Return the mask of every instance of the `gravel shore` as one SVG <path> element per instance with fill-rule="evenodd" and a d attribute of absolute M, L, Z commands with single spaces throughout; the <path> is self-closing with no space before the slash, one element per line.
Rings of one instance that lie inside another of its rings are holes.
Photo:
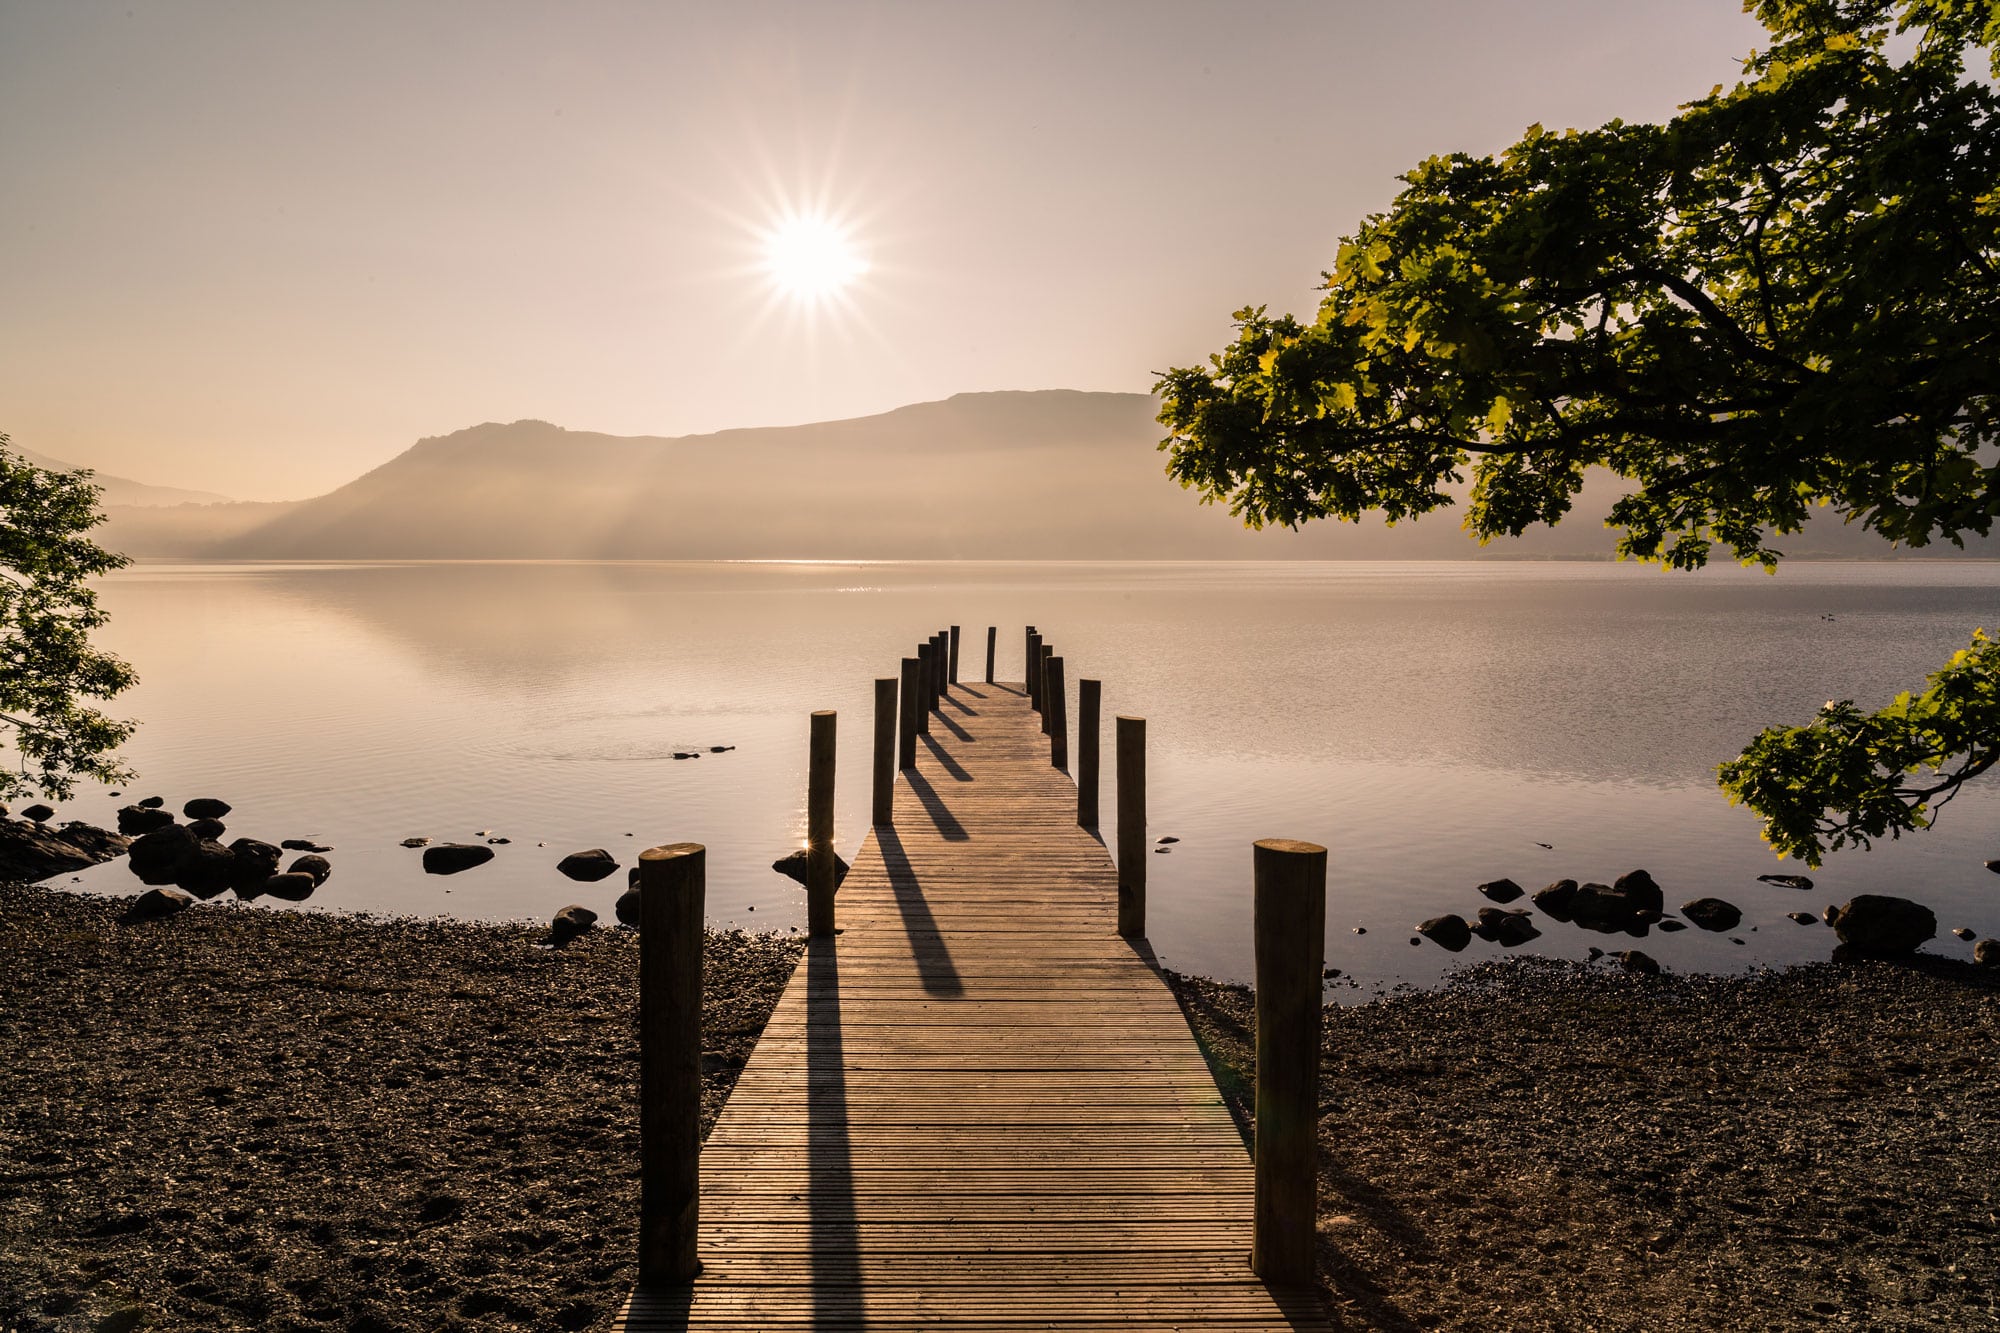
<path fill-rule="evenodd" d="M 1566 962 L 1525 958 L 1471 968 L 1446 988 L 1325 1011 L 1320 1102 L 1319 1278 L 1335 1328 L 1508 1330 L 1967 1329 L 2000 1328 L 2000 974 L 1957 962 L 1823 964 L 1740 977 L 1638 976 Z M 1191 978 L 1172 979 L 1241 1125 L 1254 1084 L 1254 1001 L 1250 991 Z"/>
<path fill-rule="evenodd" d="M 602 1329 L 633 1282 L 636 1208 L 636 936 L 600 928 L 560 952 L 538 948 L 542 927 L 377 919 L 206 905 L 146 926 L 120 925 L 123 900 L 0 885 L 0 1330 Z M 1451 987 L 1327 1011 L 1323 1085 L 1320 1276 L 1339 1329 L 1983 1328 L 2000 1326 L 2000 975 L 1954 963 L 1825 965 L 1737 978 L 1644 977 L 1523 958 L 1469 970 Z M 795 940 L 727 933 L 708 940 L 704 1112 L 712 1119 L 799 957 Z M 1252 996 L 1242 988 L 1171 977 L 1241 1121 L 1251 1080 Z"/>

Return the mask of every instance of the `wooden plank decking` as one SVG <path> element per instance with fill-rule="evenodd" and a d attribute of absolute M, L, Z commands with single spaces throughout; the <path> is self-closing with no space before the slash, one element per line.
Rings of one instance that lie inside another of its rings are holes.
<path fill-rule="evenodd" d="M 635 1292 L 616 1329 L 1166 1329 L 1316 1330 L 1326 1327 L 1313 1292 L 1270 1292 L 1249 1270 L 1252 1182 L 1249 1158 L 1171 994 L 1143 956 L 1116 935 L 1116 873 L 1102 844 L 1075 825 L 1075 787 L 1048 763 L 1047 739 L 1018 687 L 956 685 L 897 787 L 893 827 L 871 831 L 837 897 L 840 936 L 811 945 L 704 1148 L 701 1159 L 700 1278 L 687 1288 Z"/>

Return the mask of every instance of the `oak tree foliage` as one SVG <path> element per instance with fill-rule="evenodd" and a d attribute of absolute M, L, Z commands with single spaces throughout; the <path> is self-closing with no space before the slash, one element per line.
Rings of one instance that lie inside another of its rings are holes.
<path fill-rule="evenodd" d="M 1402 178 L 1407 188 L 1340 245 L 1314 319 L 1239 310 L 1235 339 L 1204 366 L 1171 369 L 1158 382 L 1169 474 L 1254 527 L 1378 513 L 1392 523 L 1455 503 L 1451 486 L 1471 480 L 1464 525 L 1482 541 L 1562 519 L 1592 468 L 1616 474 L 1625 492 L 1609 514 L 1619 555 L 1692 570 L 1720 549 L 1770 569 L 1816 506 L 1908 547 L 1990 534 L 2000 501 L 2000 219 L 2000 6 L 1993 0 L 1750 0 L 1772 41 L 1745 61 L 1741 80 L 1687 104 L 1671 121 L 1552 132 L 1536 126 L 1497 157 L 1434 156 Z M 1722 773 L 1725 790 L 1760 813 L 1777 848 L 1815 860 L 1824 845 L 1924 824 L 1926 804 L 1956 789 L 1947 755 L 1938 782 L 1903 783 L 1901 764 L 1926 747 L 1863 746 L 1906 810 L 1901 817 L 1791 747 L 1856 740 L 1845 714 L 1766 733 Z M 2000 660 L 1976 647 L 1953 671 L 2000 680 Z"/>
<path fill-rule="evenodd" d="M 8 451 L 9 437 L 0 433 L 0 728 L 11 732 L 19 764 L 0 767 L 0 797 L 34 792 L 56 800 L 72 796 L 78 781 L 120 782 L 130 775 L 114 754 L 134 725 L 108 717 L 89 702 L 108 700 L 135 682 L 129 665 L 93 646 L 88 635 L 107 621 L 88 580 L 127 564 L 127 557 L 106 551 L 86 535 L 103 519 L 89 472 L 55 472 L 36 467 Z"/>

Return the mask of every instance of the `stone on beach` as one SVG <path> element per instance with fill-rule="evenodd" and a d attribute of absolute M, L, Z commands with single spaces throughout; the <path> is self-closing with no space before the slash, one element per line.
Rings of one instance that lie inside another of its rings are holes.
<path fill-rule="evenodd" d="M 1649 955 L 1639 950 L 1626 950 L 1613 955 L 1627 971 L 1648 974 L 1657 974 L 1661 971 L 1659 963 Z"/>
<path fill-rule="evenodd" d="M 559 946 L 592 929 L 597 919 L 597 914 L 592 910 L 579 904 L 571 904 L 555 912 L 551 922 L 551 934 L 553 942 Z"/>
<path fill-rule="evenodd" d="M 444 843 L 425 847 L 422 859 L 423 870 L 427 873 L 441 875 L 455 874 L 492 860 L 495 854 L 490 847 L 479 844 Z"/>
<path fill-rule="evenodd" d="M 139 922 L 156 920 L 173 915 L 191 906 L 194 900 L 189 894 L 172 888 L 158 887 L 149 890 L 134 901 L 124 915 L 124 920 L 128 922 Z"/>
<path fill-rule="evenodd" d="M 611 876 L 618 867 L 618 861 L 605 849 L 599 848 L 570 853 L 560 860 L 557 866 L 558 871 L 570 879 L 585 882 L 595 882 Z"/>
<path fill-rule="evenodd" d="M 1973 956 L 1975 963 L 1986 966 L 2000 966 L 2000 939 L 1986 938 L 1978 941 L 1974 946 Z"/>
<path fill-rule="evenodd" d="M 621 894 L 614 907 L 615 916 L 620 923 L 637 929 L 641 923 L 641 895 L 636 883 Z"/>
<path fill-rule="evenodd" d="M 125 851 L 130 841 L 125 837 L 75 820 L 56 830 L 24 820 L 0 820 L 0 878 L 32 883 L 59 874 L 77 871 L 113 858 Z"/>

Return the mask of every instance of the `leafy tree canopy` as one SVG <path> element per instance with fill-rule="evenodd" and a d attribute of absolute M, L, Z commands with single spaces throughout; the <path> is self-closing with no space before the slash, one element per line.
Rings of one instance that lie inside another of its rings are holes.
<path fill-rule="evenodd" d="M 2000 120 L 2000 5 L 1994 0 L 1749 0 L 1773 41 L 1746 60 L 1741 81 L 1688 104 L 1670 122 L 1551 132 L 1537 126 L 1498 157 L 1442 156 L 1420 163 L 1393 204 L 1341 244 L 1314 320 L 1239 310 L 1236 339 L 1205 366 L 1172 369 L 1158 382 L 1170 475 L 1258 527 L 1380 512 L 1390 523 L 1455 503 L 1450 486 L 1472 480 L 1464 526 L 1482 540 L 1562 519 L 1593 466 L 1618 475 L 1626 492 L 1609 515 L 1619 555 L 1695 569 L 1720 545 L 1742 562 L 1775 567 L 1782 542 L 1820 505 L 1905 546 L 1989 534 L 2000 505 Z M 1904 747 L 1873 752 L 1900 818 L 1801 751 L 1870 719 L 1831 714 L 1779 741 L 1771 731 L 1725 771 L 1725 787 L 1765 816 L 1774 846 L 1816 859 L 1826 840 L 1922 825 L 1926 802 L 1955 790 L 1904 786 Z M 1964 673 L 2000 681 L 2000 658 L 1976 646 Z"/>
<path fill-rule="evenodd" d="M 112 753 L 134 730 L 131 723 L 113 720 L 85 702 L 110 699 L 135 681 L 129 665 L 91 646 L 88 633 L 106 623 L 88 579 L 125 565 L 128 558 L 105 551 L 85 535 L 103 519 L 88 472 L 52 472 L 35 467 L 7 451 L 9 437 L 0 433 L 0 728 L 11 729 L 21 759 L 17 770 L 0 770 L 0 797 L 36 792 L 58 800 L 71 795 L 79 778 L 113 783 L 131 776 Z"/>

